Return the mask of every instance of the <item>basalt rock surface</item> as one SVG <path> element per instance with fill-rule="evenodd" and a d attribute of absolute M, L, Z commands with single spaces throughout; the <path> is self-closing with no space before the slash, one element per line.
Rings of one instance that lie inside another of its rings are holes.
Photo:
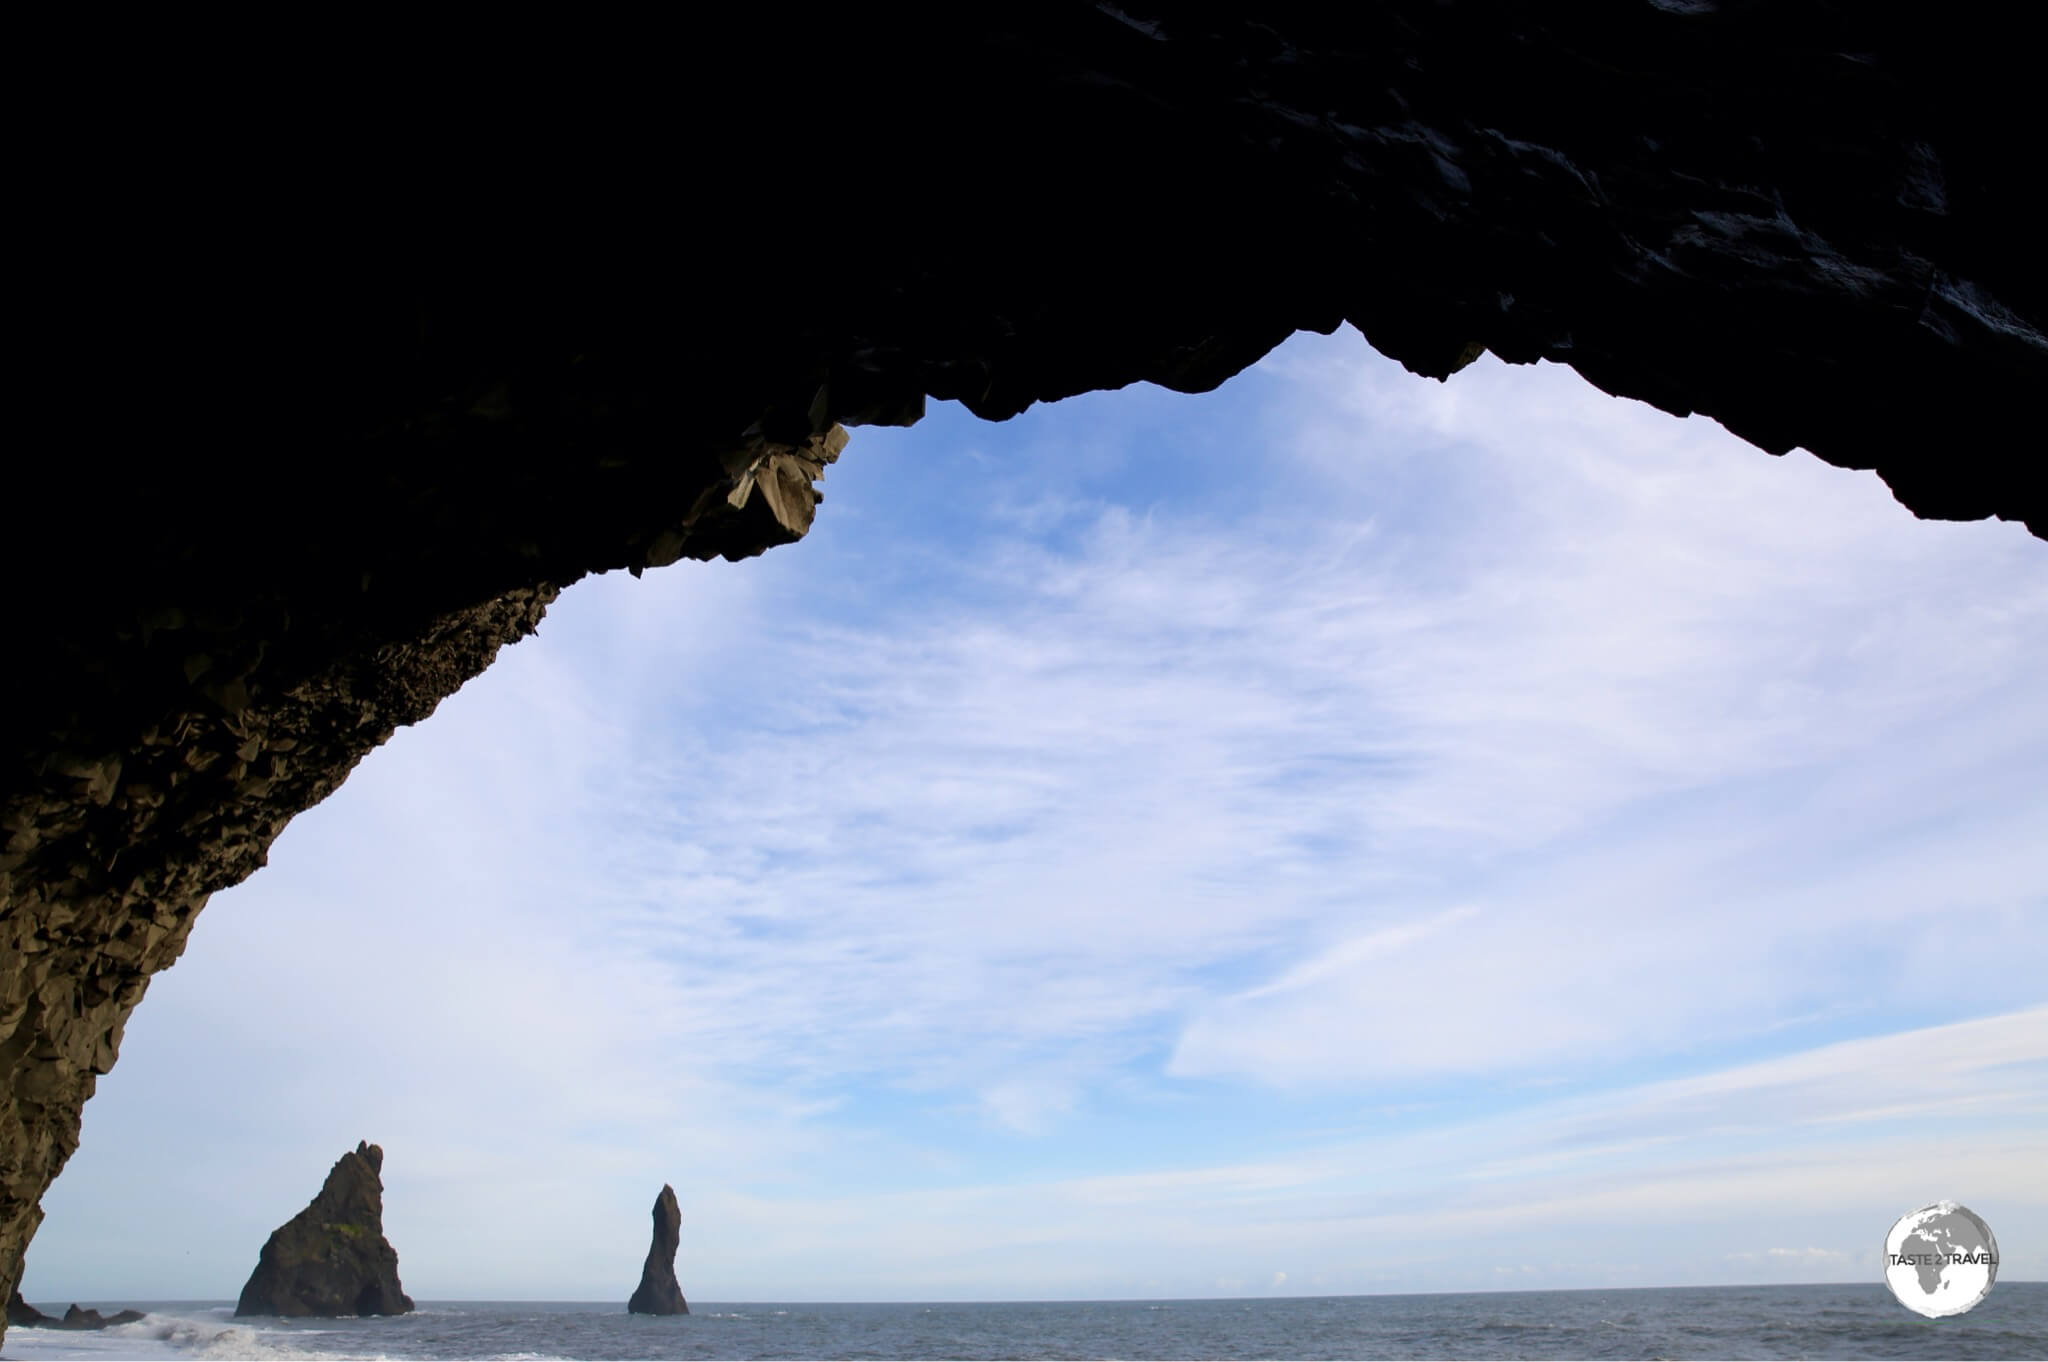
<path fill-rule="evenodd" d="M 100 1330 L 114 1326 L 137 1322 L 145 1318 L 144 1312 L 131 1309 L 124 1309 L 112 1315 L 102 1315 L 98 1310 L 81 1307 L 73 1302 L 60 1320 L 52 1321 L 50 1327 L 74 1330 Z"/>
<path fill-rule="evenodd" d="M 1711 416 L 1759 446 L 1875 471 L 1917 515 L 2048 522 L 2036 404 L 2048 384 L 2048 273 L 2039 269 L 2033 51 L 2004 11 L 1901 11 L 1838 0 L 1634 0 L 1536 8 L 1498 0 L 1384 0 L 1370 5 L 980 5 L 909 19 L 861 9 L 721 12 L 719 42 L 547 33 L 545 48 L 514 53 L 480 36 L 404 70 L 377 53 L 346 55 L 334 80 L 292 58 L 254 64 L 142 44 L 131 57 L 96 32 L 66 79 L 67 138 L 31 138 L 27 260 L 61 303 L 33 336 L 35 439 L 13 452 L 0 564 L 10 588 L 0 782 L 0 1289 L 14 1286 L 42 1193 L 78 1142 L 79 1115 L 152 974 L 175 960 L 207 895 L 255 871 L 276 833 L 400 725 L 419 722 L 583 574 L 753 553 L 801 537 L 847 425 L 914 422 L 931 396 L 1001 420 L 1036 402 L 1145 380 L 1188 392 L 1215 387 L 1296 330 L 1350 325 L 1415 372 L 1443 379 L 1480 353 L 1569 364 L 1604 390 Z"/>
<path fill-rule="evenodd" d="M 53 1327 L 82 1330 L 99 1330 L 114 1326 L 137 1322 L 145 1318 L 144 1312 L 131 1309 L 124 1309 L 112 1315 L 102 1315 L 99 1311 L 81 1307 L 74 1303 L 68 1307 L 64 1317 Z"/>
<path fill-rule="evenodd" d="M 321 1190 L 308 1207 L 270 1236 L 238 1301 L 235 1315 L 322 1317 L 403 1314 L 413 1310 L 413 1301 L 402 1292 L 397 1273 L 397 1255 L 383 1234 L 380 1173 L 383 1156 L 380 1146 L 361 1143 L 337 1161 Z"/>
<path fill-rule="evenodd" d="M 62 1317 L 53 1317 L 26 1303 L 17 1290 L 10 1293 L 5 1315 L 6 1323 L 13 1326 L 76 1330 L 97 1330 L 140 1321 L 146 1317 L 144 1312 L 126 1308 L 110 1316 L 72 1303 Z"/>
<path fill-rule="evenodd" d="M 674 1269 L 675 1258 L 679 1248 L 680 1211 L 672 1186 L 665 1184 L 652 1209 L 653 1228 L 651 1244 L 644 1264 L 641 1280 L 629 1299 L 628 1313 L 659 1315 L 689 1314 L 689 1310 Z"/>

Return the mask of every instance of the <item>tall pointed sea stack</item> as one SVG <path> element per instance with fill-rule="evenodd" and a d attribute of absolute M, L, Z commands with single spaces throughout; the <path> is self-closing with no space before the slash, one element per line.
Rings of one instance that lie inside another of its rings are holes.
<path fill-rule="evenodd" d="M 237 1304 L 236 1315 L 316 1316 L 391 1315 L 411 1312 L 415 1304 L 400 1288 L 395 1251 L 385 1238 L 381 1222 L 381 1147 L 361 1142 L 336 1162 L 321 1190 L 308 1207 L 271 1235 Z"/>
<path fill-rule="evenodd" d="M 689 1314 L 689 1310 L 674 1270 L 674 1262 L 679 1246 L 680 1211 L 673 1187 L 665 1184 L 653 1207 L 653 1232 L 640 1283 L 629 1300 L 629 1313 L 661 1315 Z"/>

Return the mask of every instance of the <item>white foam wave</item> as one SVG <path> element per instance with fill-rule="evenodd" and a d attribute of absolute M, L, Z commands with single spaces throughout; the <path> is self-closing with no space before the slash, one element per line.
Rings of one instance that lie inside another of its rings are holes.
<path fill-rule="evenodd" d="M 286 1342 L 283 1335 L 244 1324 L 224 1322 L 219 1319 L 153 1314 L 141 1321 L 108 1329 L 106 1335 L 127 1340 L 155 1342 L 171 1350 L 170 1355 L 183 1357 L 268 1359 L 273 1358 L 303 1358 L 313 1355 Z"/>
<path fill-rule="evenodd" d="M 321 1355 L 291 1346 L 287 1335 L 213 1318 L 150 1313 L 139 1321 L 95 1331 L 68 1331 L 20 1328 L 8 1331 L 7 1343 L 8 1358 L 88 1362 L 92 1359 L 135 1359 L 139 1362 L 153 1362 L 158 1359 L 301 1359 Z"/>
<path fill-rule="evenodd" d="M 46 1328 L 18 1328 L 8 1331 L 7 1356 L 19 1359 L 81 1359 L 104 1358 L 148 1359 L 179 1358 L 200 1350 L 228 1330 L 216 1322 L 152 1314 L 140 1321 L 93 1331 L 68 1331 Z"/>
<path fill-rule="evenodd" d="M 70 1331 L 34 1328 L 10 1328 L 6 1340 L 6 1357 L 11 1360 L 50 1362 L 156 1362 L 192 1359 L 319 1359 L 323 1362 L 395 1362 L 380 1353 L 339 1353 L 294 1346 L 293 1339 L 335 1332 L 315 1329 L 271 1330 L 209 1318 L 149 1313 L 143 1320 L 98 1331 Z M 546 1353 L 524 1352 L 499 1355 L 507 1362 L 560 1362 Z"/>

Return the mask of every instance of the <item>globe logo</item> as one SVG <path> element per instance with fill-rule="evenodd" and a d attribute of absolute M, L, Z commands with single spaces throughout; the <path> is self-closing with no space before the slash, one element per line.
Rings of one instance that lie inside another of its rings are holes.
<path fill-rule="evenodd" d="M 1896 1298 L 1909 1309 L 1929 1318 L 1955 1316 L 1970 1310 L 1985 1298 L 1995 1281 L 1998 1258 L 1995 1240 L 1987 1224 L 1971 1211 L 1952 1201 L 1940 1201 L 1911 1212 L 1897 1220 L 1886 1236 L 1883 1256 L 1885 1281 Z"/>

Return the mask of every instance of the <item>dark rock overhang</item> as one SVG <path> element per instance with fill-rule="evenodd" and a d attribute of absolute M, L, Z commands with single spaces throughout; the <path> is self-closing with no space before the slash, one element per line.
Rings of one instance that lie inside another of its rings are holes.
<path fill-rule="evenodd" d="M 361 54 L 292 45 L 250 64 L 242 47 L 96 50 L 68 74 L 68 138 L 43 139 L 35 206 L 48 248 L 24 256 L 57 303 L 40 338 L 36 436 L 14 454 L 6 555 L 13 699 L 0 719 L 0 1054 L 0 1266 L 22 1245 L 149 974 L 174 960 L 206 895 L 260 866 L 270 840 L 398 725 L 416 721 L 534 623 L 559 587 L 590 572 L 757 553 L 809 525 L 810 484 L 855 424 L 913 421 L 931 396 L 1000 420 L 1035 402 L 1141 381 L 1208 390 L 1297 330 L 1352 325 L 1415 372 L 1444 378 L 1479 353 L 1566 363 L 1607 391 L 1714 418 L 1759 446 L 1874 470 L 1917 515 L 2048 522 L 2033 404 L 2048 378 L 2048 284 L 2036 261 L 2027 44 L 1989 20 L 1834 3 L 1665 0 L 1553 7 L 1405 0 L 1368 6 L 974 6 L 941 17 L 747 10 L 705 29 L 418 46 L 392 33 Z"/>

